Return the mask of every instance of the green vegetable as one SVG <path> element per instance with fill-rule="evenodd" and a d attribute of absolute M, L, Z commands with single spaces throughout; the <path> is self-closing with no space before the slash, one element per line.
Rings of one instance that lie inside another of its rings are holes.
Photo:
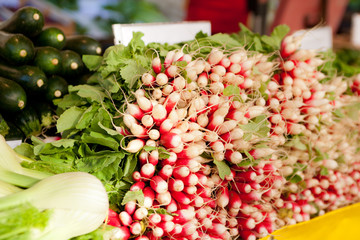
<path fill-rule="evenodd" d="M 7 144 L 4 137 L 0 135 L 0 177 L 0 181 L 15 185 L 22 187 L 29 187 L 40 180 L 50 176 L 50 175 L 44 172 L 41 172 L 25 168 L 21 166 L 21 159 L 19 155 Z"/>
<path fill-rule="evenodd" d="M 12 112 L 16 112 L 21 110 L 26 106 L 27 100 L 27 96 L 25 91 L 19 84 L 12 80 L 6 78 L 0 77 L 0 110 Z"/>
<path fill-rule="evenodd" d="M 50 128 L 55 122 L 54 115 L 55 115 L 54 111 L 52 107 L 49 103 L 43 102 L 42 102 L 39 100 L 32 100 L 30 104 L 32 104 L 34 107 L 40 121 L 41 126 L 45 128 Z"/>
<path fill-rule="evenodd" d="M 4 118 L 3 118 L 1 114 L 0 115 L 0 135 L 6 136 L 9 132 L 9 128 L 10 129 L 7 123 Z"/>
<path fill-rule="evenodd" d="M 40 123 L 40 121 L 34 107 L 29 104 L 23 109 L 23 110 L 16 113 L 11 116 L 8 116 L 5 118 L 9 121 L 13 122 L 23 133 L 25 137 L 29 137 L 33 135 L 38 135 L 40 134 L 42 129 Z"/>
<path fill-rule="evenodd" d="M 43 14 L 37 9 L 33 7 L 27 6 L 19 9 L 8 19 L 0 23 L 0 30 L 11 33 L 19 33 L 23 34 L 27 36 L 34 36 L 38 34 L 42 29 L 44 25 L 45 20 Z"/>
<path fill-rule="evenodd" d="M 45 91 L 45 96 L 47 100 L 51 101 L 54 99 L 62 97 L 67 93 L 68 93 L 68 84 L 66 80 L 62 77 L 55 75 L 54 75 L 48 78 L 48 85 Z"/>
<path fill-rule="evenodd" d="M 36 50 L 35 56 L 33 61 L 34 65 L 38 66 L 45 74 L 50 75 L 57 74 L 61 72 L 61 52 L 57 49 L 53 47 L 47 46 L 43 46 L 45 47 L 37 47 Z"/>
<path fill-rule="evenodd" d="M 76 52 L 80 55 L 101 55 L 102 53 L 102 48 L 100 42 L 95 39 L 85 35 L 73 35 L 67 37 L 65 45 L 63 49 L 75 51 Z"/>
<path fill-rule="evenodd" d="M 26 64 L 33 59 L 35 53 L 34 46 L 31 40 L 25 36 L 21 34 L 17 34 L 9 33 L 2 31 L 0 31 L 0 56 L 4 59 L 11 64 L 15 65 L 19 65 Z"/>
<path fill-rule="evenodd" d="M 0 232 L 0 239 L 17 239 L 40 240 L 65 240 L 94 231 L 103 223 L 107 215 L 109 205 L 106 191 L 101 182 L 95 177 L 86 173 L 77 172 L 59 174 L 45 178 L 29 188 L 0 198 L 0 222 L 3 223 Z M 34 221 L 29 224 L 25 224 L 29 219 Z"/>
<path fill-rule="evenodd" d="M 65 45 L 66 37 L 63 31 L 60 29 L 56 27 L 47 27 L 42 30 L 39 34 L 35 36 L 33 41 L 34 41 L 35 46 L 48 46 L 56 48 L 60 50 Z"/>
<path fill-rule="evenodd" d="M 76 82 L 78 76 L 83 73 L 84 69 L 84 64 L 79 54 L 71 50 L 64 50 L 61 52 L 62 60 L 62 68 L 61 75 L 63 76 L 67 79 L 72 82 Z"/>
<path fill-rule="evenodd" d="M 18 66 L 16 67 L 8 65 L 4 63 L 0 63 L 0 76 L 16 81 L 19 84 L 26 90 L 29 95 L 43 94 L 47 85 L 47 78 L 44 72 L 35 66 L 28 65 Z"/>

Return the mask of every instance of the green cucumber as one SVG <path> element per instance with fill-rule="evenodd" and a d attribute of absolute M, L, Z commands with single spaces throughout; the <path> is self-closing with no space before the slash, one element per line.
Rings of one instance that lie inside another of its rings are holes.
<path fill-rule="evenodd" d="M 0 30 L 0 56 L 5 60 L 11 64 L 18 65 L 22 65 L 27 63 L 31 61 L 35 54 L 35 49 L 32 41 L 28 38 L 22 34 L 18 34 L 8 33 Z"/>
<path fill-rule="evenodd" d="M 47 46 L 43 46 L 45 47 L 38 47 L 34 48 L 36 49 L 34 60 L 34 65 L 38 66 L 45 74 L 50 75 L 56 74 L 60 73 L 62 68 L 61 65 L 61 51 L 53 47 Z"/>
<path fill-rule="evenodd" d="M 27 100 L 27 96 L 25 90 L 16 82 L 12 80 L 6 78 L 0 77 L 0 110 L 11 112 L 16 112 L 21 110 L 26 106 Z"/>
<path fill-rule="evenodd" d="M 66 80 L 63 77 L 55 75 L 48 78 L 48 85 L 46 91 L 45 96 L 47 100 L 51 101 L 57 98 L 63 97 L 64 95 L 68 93 L 68 84 Z"/>
<path fill-rule="evenodd" d="M 74 51 L 70 50 L 63 50 L 62 52 L 61 50 L 62 64 L 62 70 L 61 75 L 65 77 L 66 78 L 76 77 L 80 75 L 84 70 L 84 66 L 85 66 L 82 60 L 80 55 Z"/>
<path fill-rule="evenodd" d="M 0 62 L 0 76 L 16 81 L 19 85 L 20 84 L 29 94 L 36 93 L 34 94 L 46 92 L 45 91 L 47 84 L 47 78 L 44 72 L 37 67 L 38 66 L 25 65 L 17 67 L 10 66 Z"/>
<path fill-rule="evenodd" d="M 76 52 L 82 56 L 83 55 L 101 55 L 102 53 L 102 48 L 100 42 L 88 36 L 82 35 L 73 35 L 67 37 L 65 45 L 63 49 L 70 50 L 72 50 Z"/>
<path fill-rule="evenodd" d="M 0 30 L 11 33 L 20 33 L 30 37 L 36 35 L 41 31 L 43 27 L 45 22 L 43 14 L 37 9 L 33 7 L 27 6 L 19 9 L 8 19 L 0 23 Z"/>
<path fill-rule="evenodd" d="M 39 33 L 39 34 L 34 37 L 33 41 L 36 47 L 37 46 L 50 46 L 56 48 L 60 50 L 64 47 L 66 39 L 64 32 L 60 29 L 56 27 L 48 27 L 44 29 Z"/>

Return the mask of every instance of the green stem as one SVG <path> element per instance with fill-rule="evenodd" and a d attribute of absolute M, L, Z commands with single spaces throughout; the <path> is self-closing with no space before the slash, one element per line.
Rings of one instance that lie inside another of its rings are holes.
<path fill-rule="evenodd" d="M 30 187 L 39 181 L 40 180 L 29 176 L 28 176 L 16 173 L 11 171 L 5 170 L 0 168 L 0 180 L 8 183 L 14 185 L 25 188 L 29 188 Z"/>

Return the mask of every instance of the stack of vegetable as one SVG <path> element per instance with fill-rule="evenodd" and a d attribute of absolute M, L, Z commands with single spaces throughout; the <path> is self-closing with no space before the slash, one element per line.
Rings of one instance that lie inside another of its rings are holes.
<path fill-rule="evenodd" d="M 66 36 L 61 29 L 54 27 L 46 27 L 43 15 L 38 9 L 31 7 L 24 7 L 19 9 L 8 19 L 0 23 L 0 93 L 2 97 L 0 101 L 0 133 L 8 138 L 20 139 L 39 134 L 43 128 L 49 128 L 55 124 L 53 100 L 61 97 L 67 93 L 69 84 L 75 85 L 81 83 L 82 79 L 90 74 L 81 59 L 84 54 L 101 55 L 102 50 L 99 42 L 87 36 L 78 35 Z"/>
<path fill-rule="evenodd" d="M 46 144 L 33 136 L 31 144 L 22 144 L 15 151 L 37 160 L 23 165 L 30 168 L 53 173 L 81 171 L 95 175 L 105 184 L 109 197 L 111 211 L 108 224 L 118 227 L 121 239 L 234 239 L 240 237 L 245 240 L 261 238 L 283 226 L 297 223 L 359 201 L 360 159 L 360 99 L 354 86 L 359 86 L 357 79 L 325 74 L 333 71 L 326 54 L 312 50 L 299 50 L 301 37 L 287 36 L 288 27 L 278 26 L 270 36 L 260 36 L 243 27 L 239 34 L 206 36 L 200 33 L 194 41 L 173 45 L 152 43 L 146 46 L 141 39 L 142 33 L 136 33 L 128 46 L 119 45 L 110 47 L 102 56 L 85 56 L 84 61 L 89 69 L 98 72 L 102 77 L 97 84 L 69 86 L 69 94 L 55 102 L 61 113 L 57 122 L 57 129 L 63 139 Z"/>

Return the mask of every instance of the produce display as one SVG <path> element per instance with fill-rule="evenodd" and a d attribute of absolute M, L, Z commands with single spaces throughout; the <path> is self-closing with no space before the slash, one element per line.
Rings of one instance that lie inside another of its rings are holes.
<path fill-rule="evenodd" d="M 101 55 L 102 51 L 100 42 L 87 36 L 79 35 L 66 36 L 61 29 L 54 27 L 47 27 L 42 13 L 34 7 L 24 7 L 19 9 L 7 20 L 0 23 L 0 93 L 2 97 L 0 101 L 1 124 L 6 130 L 0 129 L 0 133 L 8 139 L 23 139 L 35 135 L 40 135 L 44 130 L 54 126 L 56 117 L 53 100 L 64 96 L 68 91 L 68 84 L 75 85 L 85 81 L 90 72 L 84 65 L 82 58 L 83 53 Z M 35 104 L 41 100 L 42 104 Z M 76 37 L 77 41 L 71 40 Z"/>
<path fill-rule="evenodd" d="M 72 173 L 84 173 L 95 176 L 103 185 L 107 195 L 107 215 L 95 229 L 58 239 L 134 239 L 138 240 L 167 239 L 231 239 L 254 240 L 267 236 L 277 229 L 304 221 L 360 201 L 360 99 L 359 94 L 360 76 L 345 77 L 337 71 L 328 53 L 312 50 L 300 49 L 301 36 L 288 35 L 288 27 L 282 25 L 275 28 L 270 36 L 259 36 L 242 25 L 239 33 L 208 36 L 200 32 L 192 41 L 172 45 L 155 43 L 143 44 L 142 33 L 136 32 L 129 44 L 111 46 L 101 55 L 96 55 L 93 51 L 82 54 L 82 60 L 87 68 L 94 73 L 86 84 L 68 85 L 68 93 L 53 101 L 57 112 L 56 131 L 62 136 L 59 140 L 48 142 L 34 136 L 28 141 L 15 148 L 17 156 L 22 156 L 20 168 L 56 176 Z M 22 198 L 27 201 L 27 196 L 8 194 L 0 200 L 0 215 L 3 210 L 1 203 L 13 198 Z M 31 189 L 33 182 L 23 187 Z M 0 239 L 8 239 L 2 235 L 0 229 Z M 69 190 L 69 196 L 76 191 Z M 7 182 L 14 185 L 18 182 Z"/>

